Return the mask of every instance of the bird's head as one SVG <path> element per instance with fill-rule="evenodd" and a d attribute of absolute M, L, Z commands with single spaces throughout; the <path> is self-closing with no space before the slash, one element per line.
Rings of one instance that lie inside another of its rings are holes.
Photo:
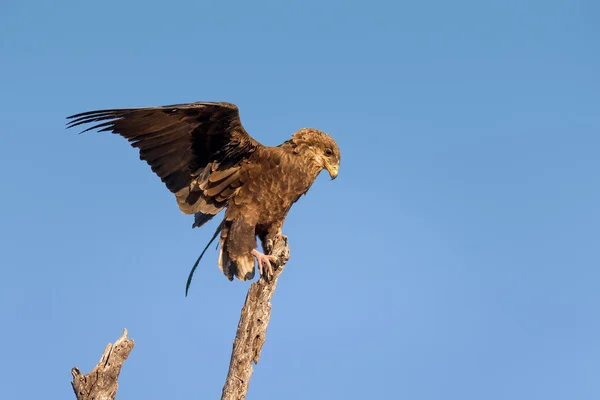
<path fill-rule="evenodd" d="M 332 180 L 336 178 L 338 174 L 341 155 L 337 144 L 332 137 L 323 132 L 313 128 L 303 128 L 297 132 L 292 136 L 292 140 L 297 146 L 297 151 L 301 151 L 311 155 L 316 166 L 327 170 Z"/>

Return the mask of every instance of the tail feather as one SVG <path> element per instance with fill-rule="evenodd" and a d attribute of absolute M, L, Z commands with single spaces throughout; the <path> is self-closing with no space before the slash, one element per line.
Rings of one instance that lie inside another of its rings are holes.
<path fill-rule="evenodd" d="M 250 254 L 242 256 L 236 259 L 236 277 L 241 280 L 250 280 L 254 278 L 255 274 L 255 266 L 254 257 Z"/>
<path fill-rule="evenodd" d="M 234 276 L 241 280 L 249 280 L 254 278 L 255 274 L 255 263 L 251 251 L 256 247 L 255 230 L 254 226 L 247 223 L 243 217 L 239 217 L 234 220 L 226 222 L 221 232 L 220 243 L 221 244 L 218 262 L 219 268 L 231 282 Z"/>
<path fill-rule="evenodd" d="M 232 281 L 234 276 L 241 280 L 250 280 L 254 278 L 255 274 L 255 265 L 254 258 L 251 253 L 233 258 L 229 256 L 228 251 L 221 245 L 218 261 L 218 265 L 221 270 L 230 281 Z"/>
<path fill-rule="evenodd" d="M 194 273 L 200 261 L 208 248 L 211 244 L 216 238 L 224 227 L 225 220 L 223 220 L 219 225 L 216 230 L 213 236 L 204 249 L 194 264 L 189 274 L 186 285 L 186 290 L 185 294 L 187 298 L 187 296 L 192 279 Z"/>

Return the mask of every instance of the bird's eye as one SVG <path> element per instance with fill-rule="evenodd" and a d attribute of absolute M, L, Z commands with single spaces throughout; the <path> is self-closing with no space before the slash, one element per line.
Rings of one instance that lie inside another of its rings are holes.
<path fill-rule="evenodd" d="M 328 157 L 332 156 L 333 152 L 332 149 L 328 148 L 325 151 L 325 155 Z"/>

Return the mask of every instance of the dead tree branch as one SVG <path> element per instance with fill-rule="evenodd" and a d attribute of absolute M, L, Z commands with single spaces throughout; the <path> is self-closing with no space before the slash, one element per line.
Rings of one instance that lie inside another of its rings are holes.
<path fill-rule="evenodd" d="M 99 362 L 88 375 L 83 375 L 77 367 L 73 367 L 71 371 L 73 378 L 72 386 L 78 400 L 114 400 L 118 387 L 118 378 L 122 365 L 128 357 L 134 346 L 134 341 L 127 338 L 127 330 L 124 329 L 122 336 L 115 341 L 114 345 L 109 343 L 106 347 Z"/>
<path fill-rule="evenodd" d="M 271 305 L 270 301 L 274 293 L 278 278 L 290 256 L 286 236 L 275 237 L 271 254 L 278 258 L 278 266 L 272 279 L 267 283 L 262 277 L 255 283 L 251 284 L 241 314 L 234 342 L 228 374 L 222 393 L 221 400 L 241 400 L 245 399 L 253 369 L 252 362 L 258 363 L 262 347 L 265 341 L 271 310 Z"/>

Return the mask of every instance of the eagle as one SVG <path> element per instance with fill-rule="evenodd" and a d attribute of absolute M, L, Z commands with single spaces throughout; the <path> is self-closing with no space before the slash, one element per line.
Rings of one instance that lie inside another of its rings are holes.
<path fill-rule="evenodd" d="M 321 171 L 327 170 L 332 180 L 339 176 L 340 150 L 334 139 L 322 131 L 312 128 L 300 129 L 279 146 L 265 146 L 250 136 L 241 123 L 238 106 L 224 102 L 196 102 L 163 106 L 98 110 L 80 113 L 68 117 L 67 129 L 86 124 L 94 124 L 80 133 L 95 130 L 102 132 L 108 131 L 126 138 L 132 147 L 139 149 L 140 159 L 148 163 L 153 171 L 174 195 L 181 212 L 194 215 L 193 228 L 203 226 L 225 208 L 224 216 L 212 238 L 190 271 L 186 287 L 187 294 L 194 271 L 210 244 L 219 236 L 218 267 L 231 282 L 235 276 L 240 280 L 253 280 L 255 273 L 255 258 L 261 276 L 268 280 L 272 273 L 276 258 L 270 255 L 274 237 L 281 235 L 284 221 L 292 205 L 308 191 Z M 260 240 L 264 253 L 257 250 L 257 236 Z"/>

